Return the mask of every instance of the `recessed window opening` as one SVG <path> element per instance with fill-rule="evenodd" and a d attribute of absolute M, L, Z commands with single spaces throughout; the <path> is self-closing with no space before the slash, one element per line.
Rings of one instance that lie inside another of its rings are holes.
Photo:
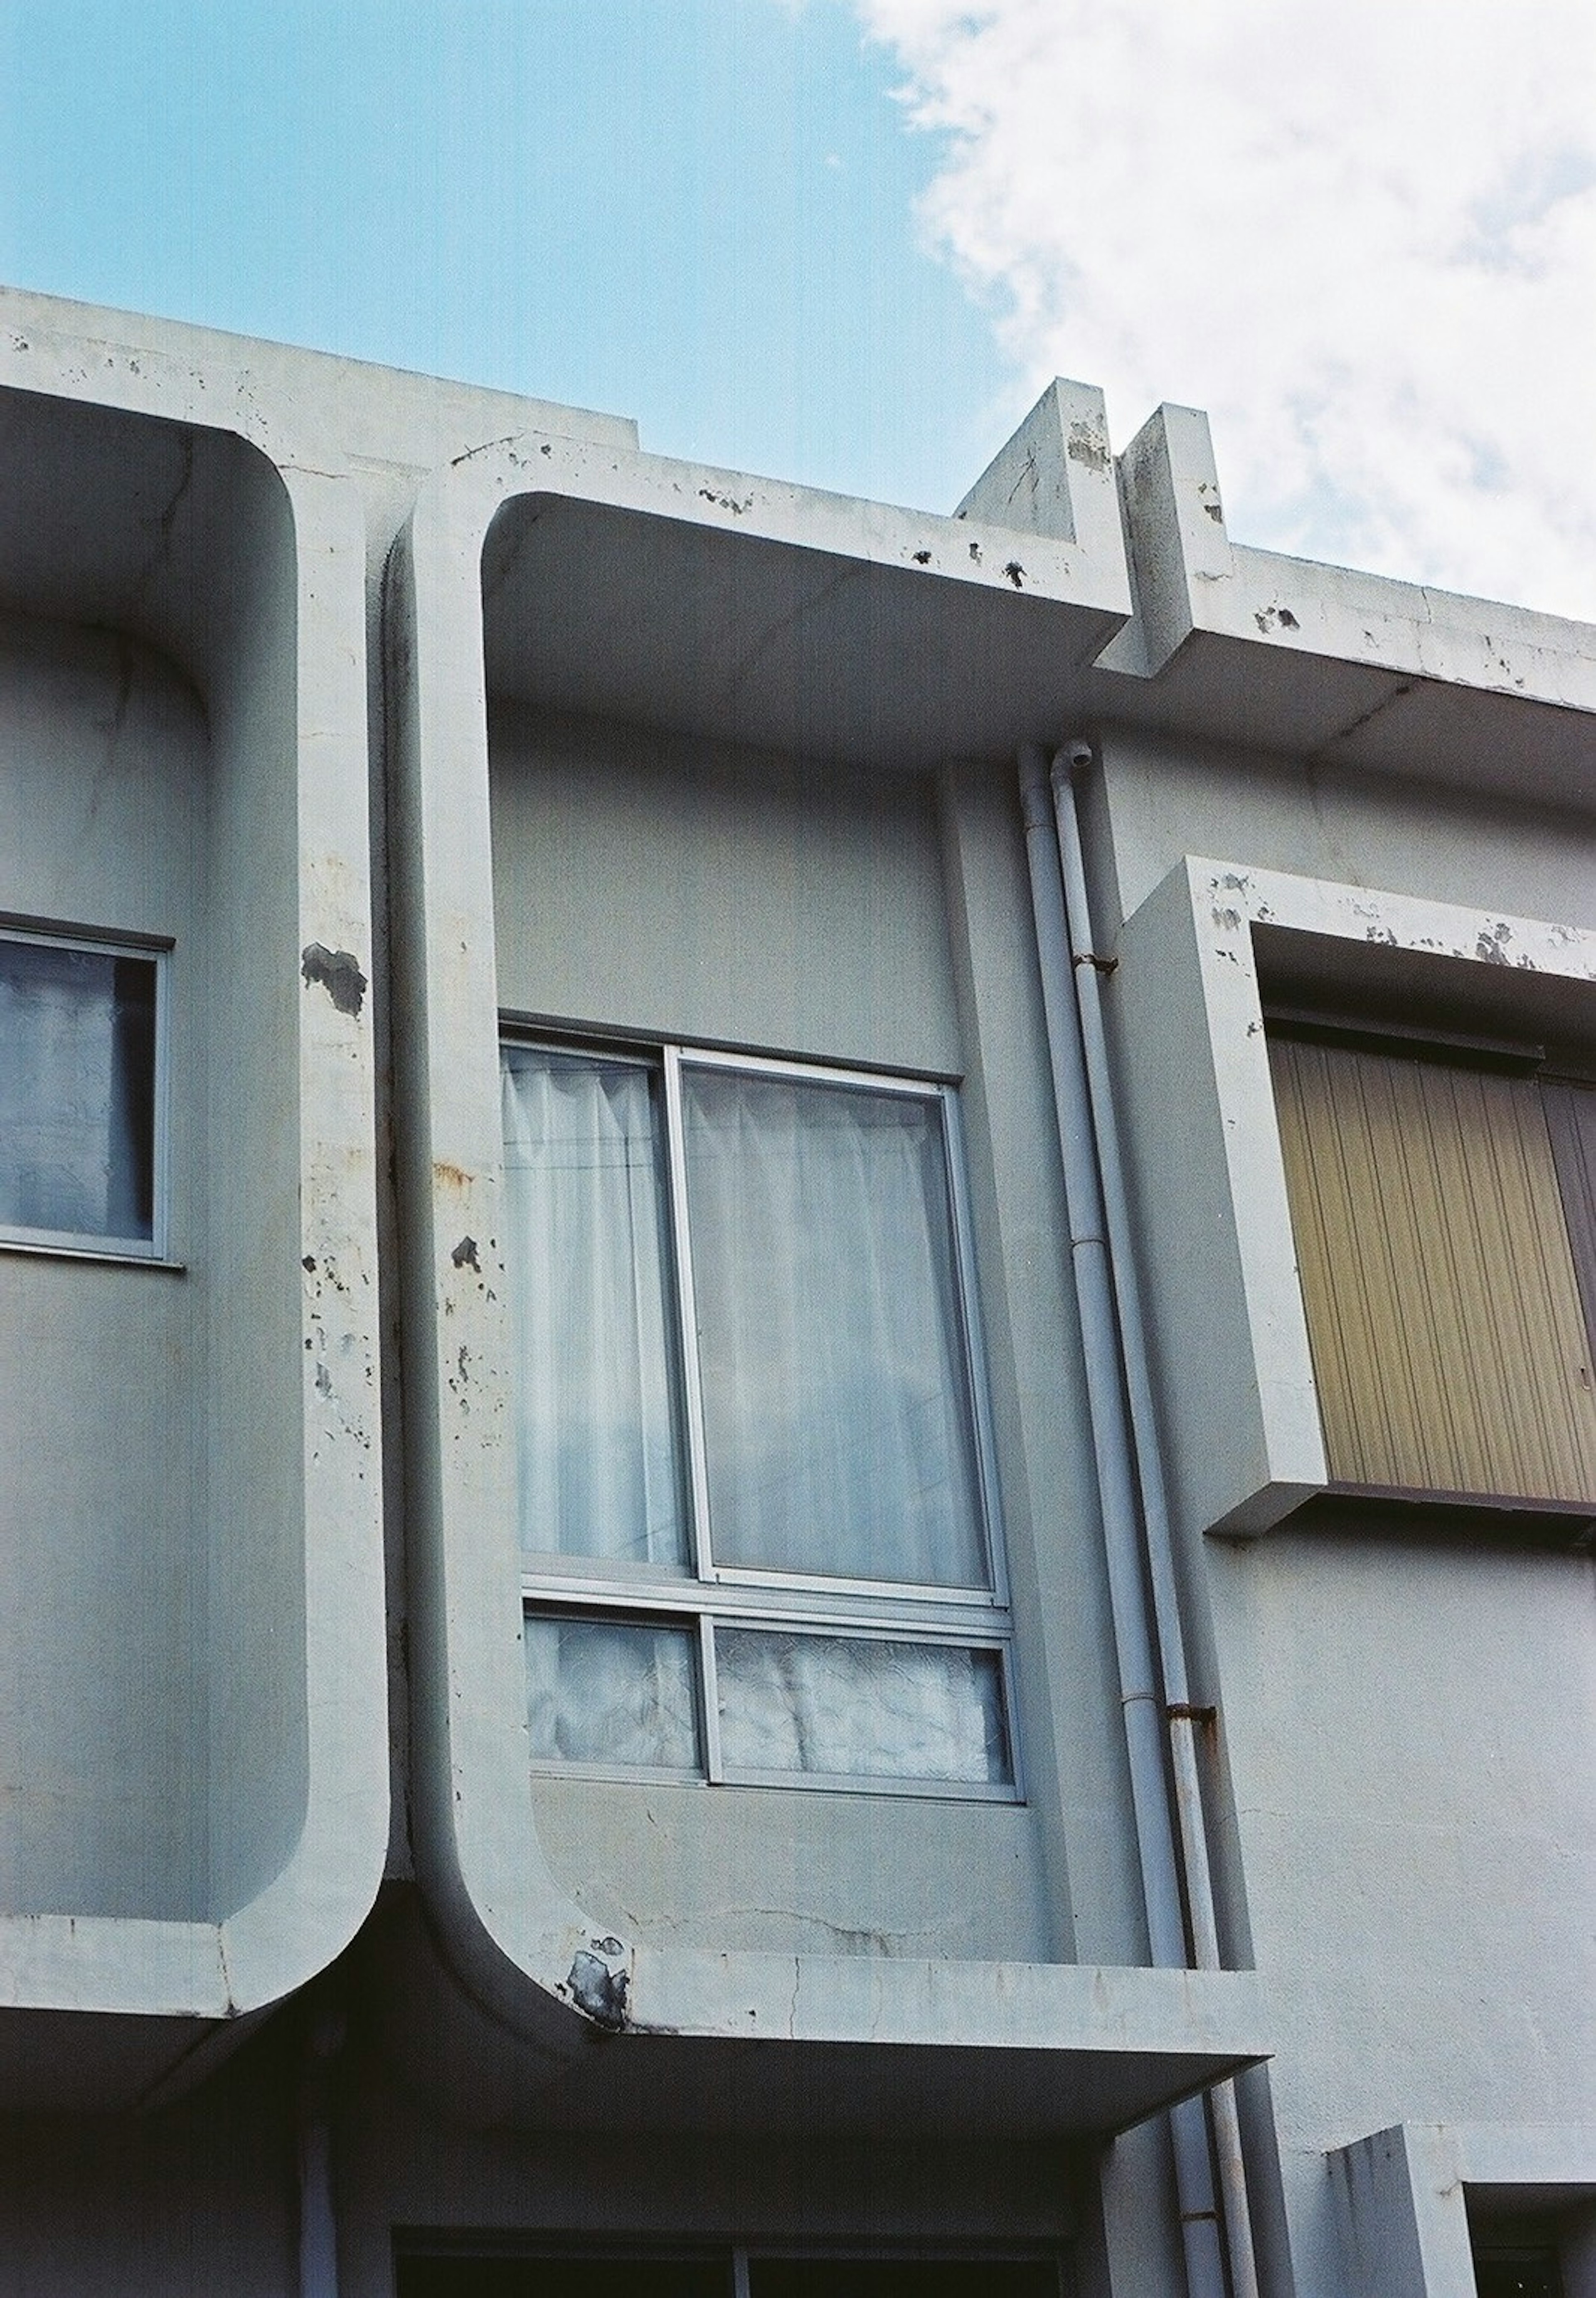
<path fill-rule="evenodd" d="M 8 928 L 0 933 L 0 1242 L 58 1251 L 157 1259 L 164 1249 L 162 1084 L 164 1069 L 163 952 Z"/>
<path fill-rule="evenodd" d="M 1042 2257 L 891 2257 L 839 2254 L 773 2255 L 741 2248 L 683 2256 L 599 2247 L 517 2254 L 509 2251 L 474 2256 L 453 2245 L 401 2246 L 395 2261 L 398 2298 L 1061 2298 L 1058 2261 Z"/>
<path fill-rule="evenodd" d="M 508 1038 L 502 1058 L 508 1252 L 514 1299 L 519 1530 L 526 1566 L 528 1713 L 538 1762 L 695 1779 L 1013 1797 L 1017 1791 L 995 1492 L 952 1089 L 943 1086 L 667 1046 L 643 1052 L 583 1051 Z"/>
<path fill-rule="evenodd" d="M 1269 1012 L 1269 1061 L 1330 1481 L 1339 1490 L 1586 1513 L 1596 1502 L 1596 1082 L 1530 1043 Z"/>

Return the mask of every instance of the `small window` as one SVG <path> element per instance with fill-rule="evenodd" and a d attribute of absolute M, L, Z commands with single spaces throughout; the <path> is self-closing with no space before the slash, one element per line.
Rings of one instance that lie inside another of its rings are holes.
<path fill-rule="evenodd" d="M 1375 1044 L 1364 1031 L 1340 1042 L 1329 1029 L 1272 1026 L 1270 1051 L 1281 1141 L 1330 1478 L 1341 1491 L 1499 1502 L 1578 1515 L 1596 1506 L 1595 1260 L 1596 1090 L 1536 1072 L 1533 1053 L 1515 1061 L 1504 1048 L 1463 1059 L 1444 1045 Z"/>
<path fill-rule="evenodd" d="M 1484 2241 L 1476 2246 L 1473 2258 L 1477 2298 L 1563 2298 L 1564 2290 L 1556 2246 Z"/>
<path fill-rule="evenodd" d="M 955 1106 L 949 1088 L 690 1051 L 584 1054 L 510 1040 L 502 1058 L 508 1246 L 515 1305 L 520 1535 L 527 1572 L 526 1665 L 533 1748 L 537 1761 L 716 1780 L 1013 1797 L 1016 1790 L 993 1483 L 956 1152 Z"/>
<path fill-rule="evenodd" d="M 162 1251 L 159 1071 L 161 954 L 9 929 L 0 933 L 0 1241 L 48 1249 L 154 1258 Z"/>

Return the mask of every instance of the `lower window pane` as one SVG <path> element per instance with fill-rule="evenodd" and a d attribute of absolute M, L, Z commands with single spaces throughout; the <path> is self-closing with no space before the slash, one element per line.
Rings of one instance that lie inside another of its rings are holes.
<path fill-rule="evenodd" d="M 786 2259 L 750 2261 L 748 2271 L 749 2298 L 1058 2298 L 1058 2269 L 1049 2261 Z"/>
<path fill-rule="evenodd" d="M 1012 1781 L 998 1653 L 946 1645 L 804 1633 L 724 1629 L 715 1633 L 723 1760 L 730 1772 L 790 1773 L 998 1785 Z"/>
<path fill-rule="evenodd" d="M 529 1725 L 533 1757 L 690 1771 L 700 1769 L 694 1634 L 685 1628 L 530 1615 L 524 1623 Z"/>
<path fill-rule="evenodd" d="M 148 1244 L 153 1236 L 153 1131 L 156 964 L 153 960 L 0 937 L 0 1226 L 47 1236 Z"/>

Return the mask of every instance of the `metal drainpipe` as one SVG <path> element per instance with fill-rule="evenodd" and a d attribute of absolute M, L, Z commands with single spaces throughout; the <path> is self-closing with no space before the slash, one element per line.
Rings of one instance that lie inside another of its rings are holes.
<path fill-rule="evenodd" d="M 1199 1728 L 1212 1716 L 1192 1705 L 1161 1443 L 1153 1396 L 1142 1304 L 1102 1010 L 1100 959 L 1095 948 L 1077 799 L 1077 777 L 1093 763 L 1091 745 L 1076 741 L 1054 756 L 1051 773 L 1055 830 L 1075 993 L 1107 1231 L 1146 1556 L 1162 1673 L 1194 1960 L 1198 1969 L 1222 1968 L 1215 1902 L 1201 1792 Z M 1257 2298 L 1258 2284 L 1236 2089 L 1227 2081 L 1206 2094 L 1220 2174 L 1234 2298 Z"/>
<path fill-rule="evenodd" d="M 313 2009 L 302 2057 L 298 2104 L 299 2237 L 299 2298 L 337 2298 L 338 2281 L 332 2158 L 332 2097 L 335 2059 L 345 2039 L 346 2023 L 341 2010 L 325 2001 Z"/>
<path fill-rule="evenodd" d="M 1164 1718 L 1143 1575 L 1140 1526 L 1130 1434 L 1126 1415 L 1105 1219 L 1071 967 L 1046 756 L 1039 747 L 1028 745 L 1020 756 L 1020 781 L 1068 1218 L 1129 1765 L 1133 1815 L 1153 1961 L 1162 1967 L 1189 1968 L 1165 1768 Z M 1169 2112 L 1189 2298 L 1228 2298 L 1205 2116 L 1200 2100 L 1189 2100 Z"/>

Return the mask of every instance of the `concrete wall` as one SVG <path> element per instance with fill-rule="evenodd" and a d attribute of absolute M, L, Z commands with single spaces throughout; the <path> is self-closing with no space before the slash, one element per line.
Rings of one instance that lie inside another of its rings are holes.
<path fill-rule="evenodd" d="M 512 703 L 489 712 L 497 980 L 502 1010 L 531 1019 L 962 1078 L 983 1054 L 976 1023 L 1030 1040 L 1022 1076 L 1036 1079 L 1036 1018 L 1026 997 L 1023 901 L 1006 786 L 953 790 L 947 808 L 963 831 L 948 856 L 960 928 L 951 930 L 939 791 L 919 778 L 864 779 L 797 761 L 589 721 L 544 720 Z M 1063 1851 L 1077 1797 L 1088 1831 L 1115 1773 L 1101 1724 L 1114 1702 L 1099 1649 L 1091 1672 L 1057 1666 L 1040 1620 L 1079 1616 L 1057 1583 L 1061 1518 L 1089 1525 L 1089 1492 L 1063 1502 L 1074 1463 L 1041 1426 L 1024 1427 L 1013 1406 L 1016 1361 L 1031 1364 L 1040 1329 L 1018 1347 L 1005 1309 L 1046 1330 L 1046 1386 L 1067 1383 L 1068 1327 L 1054 1270 L 1035 1267 L 1018 1302 L 992 1287 L 985 1320 L 1002 1364 L 1003 1488 L 1017 1503 L 1009 1542 L 1028 1592 L 1049 1574 L 1047 1600 L 1021 1616 L 1036 1637 L 1016 1654 L 1030 1808 L 781 1790 L 686 1789 L 539 1778 L 534 1794 L 540 1832 L 556 1875 L 600 1921 L 689 1946 L 1044 1959 L 1074 1950 Z M 1016 1106 L 1011 1084 L 997 1112 L 1005 1203 L 994 1189 L 992 1102 L 976 1112 L 986 1218 L 982 1269 L 1017 1226 L 1038 1237 L 1051 1219 L 1046 1104 Z M 955 978 L 973 938 L 988 968 L 998 941 L 1010 964 L 1005 1013 L 973 1014 Z M 1077 1686 L 1062 1758 L 1046 1686 L 1057 1674 Z M 1046 1560 L 1036 1558 L 1028 1467 L 1038 1482 Z M 1106 1956 L 1116 1925 L 1105 1912 L 1088 1926 Z M 1084 1682 L 1098 1703 L 1083 1729 Z M 1119 1907 L 1121 1939 L 1136 1927 Z"/>
<path fill-rule="evenodd" d="M 8 1254 L 0 1343 L 9 1426 L 0 1496 L 4 1514 L 0 1848 L 0 1905 L 17 1912 L 188 1916 L 209 1897 L 206 1696 L 206 1333 L 204 1283 L 168 1270 Z M 208 1230 L 206 938 L 211 745 L 202 700 L 170 661 L 137 641 L 16 616 L 6 622 L 0 665 L 0 803 L 10 828 L 0 846 L 0 909 L 15 916 L 169 938 L 173 1122 L 170 1178 L 172 1259 L 203 1265 Z"/>
<path fill-rule="evenodd" d="M 143 641 L 59 621 L 13 619 L 7 652 L 5 766 L 20 834 L 7 845 L 3 905 L 13 914 L 170 940 L 170 1255 L 180 1272 L 12 1256 L 6 1335 L 21 1409 L 6 1499 L 22 1601 L 6 1610 L 23 1642 L 8 1682 L 17 1704 L 16 1766 L 6 1818 L 21 1828 L 13 1872 L 16 1912 L 211 1919 L 242 1906 L 285 1863 L 305 1816 L 303 1479 L 299 1444 L 299 1042 L 295 543 L 282 484 L 242 443 L 214 441 L 188 451 L 170 552 L 203 537 L 210 571 L 191 631 L 194 680 Z M 103 506 L 112 554 L 120 544 L 114 499 Z"/>
<path fill-rule="evenodd" d="M 1596 924 L 1596 892 L 1589 865 L 1589 817 L 1571 801 L 1566 813 L 1543 800 L 1534 805 L 1473 789 L 1295 757 L 1117 727 L 1103 736 L 1110 770 L 1094 809 L 1099 831 L 1096 856 L 1105 925 L 1130 916 L 1185 854 L 1202 854 L 1327 880 L 1582 925 Z"/>
<path fill-rule="evenodd" d="M 1227 1859 L 1232 1912 L 1272 2003 L 1278 2043 L 1258 2106 L 1256 2178 L 1273 2285 L 1303 2298 L 1331 2298 L 1363 2270 L 1344 2251 L 1327 2157 L 1388 2122 L 1578 2125 L 1591 2117 L 1596 2049 L 1596 1623 L 1589 1556 L 1540 1552 L 1452 1527 L 1425 1539 L 1395 1524 L 1203 1539 L 1215 1464 L 1239 1488 L 1250 1415 L 1259 1487 L 1269 1476 L 1266 1389 L 1296 1346 L 1282 1318 L 1238 1331 L 1251 1269 L 1278 1252 L 1289 1282 L 1290 1232 L 1279 1192 L 1235 1177 L 1271 1128 L 1266 1079 L 1256 1108 L 1231 1074 L 1242 1053 L 1222 992 L 1203 988 L 1224 936 L 1203 956 L 1208 865 L 1189 882 L 1176 866 L 1186 851 L 1222 854 L 1230 897 L 1252 917 L 1280 917 L 1260 938 L 1261 964 L 1293 964 L 1297 996 L 1317 965 L 1353 998 L 1377 946 L 1383 1007 L 1402 992 L 1393 942 L 1462 955 L 1414 959 L 1415 997 L 1451 994 L 1453 1023 L 1491 1034 L 1567 1035 L 1596 1028 L 1588 927 L 1592 917 L 1589 826 L 1575 814 L 1314 770 L 1292 761 L 1110 733 L 1091 804 L 1104 938 L 1118 934 L 1126 972 L 1112 987 L 1175 1476 L 1187 1500 L 1187 1568 L 1204 1668 L 1220 1690 L 1235 1833 Z M 1335 881 L 1282 917 L 1278 889 L 1251 879 L 1261 869 Z M 1510 928 L 1507 966 L 1469 961 L 1516 905 L 1549 928 Z M 1342 944 L 1291 935 L 1320 898 Z M 1426 897 L 1424 909 L 1381 900 L 1382 889 Z M 1410 2287 L 1372 2267 L 1369 2292 Z"/>

